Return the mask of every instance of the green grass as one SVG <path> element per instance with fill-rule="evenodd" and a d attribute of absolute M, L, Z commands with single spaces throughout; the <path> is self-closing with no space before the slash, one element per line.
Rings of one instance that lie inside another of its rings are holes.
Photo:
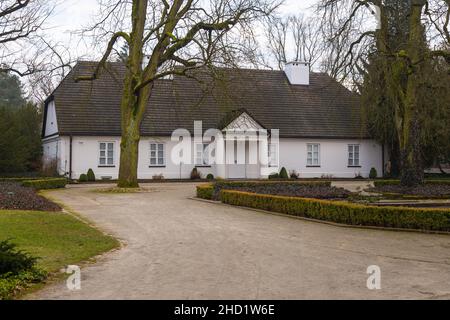
<path fill-rule="evenodd" d="M 113 188 L 103 188 L 93 190 L 93 192 L 97 193 L 110 194 L 119 194 L 138 193 L 147 191 L 147 189 L 141 188 L 121 188 L 115 187 Z"/>
<path fill-rule="evenodd" d="M 119 246 L 119 242 L 112 237 L 106 235 L 75 217 L 69 214 L 63 213 L 54 213 L 30 211 L 10 211 L 0 210 L 0 240 L 10 239 L 18 245 L 18 249 L 24 250 L 32 255 L 40 258 L 38 261 L 38 267 L 50 272 L 57 272 L 63 267 L 72 264 L 78 264 L 90 258 L 113 249 Z"/>

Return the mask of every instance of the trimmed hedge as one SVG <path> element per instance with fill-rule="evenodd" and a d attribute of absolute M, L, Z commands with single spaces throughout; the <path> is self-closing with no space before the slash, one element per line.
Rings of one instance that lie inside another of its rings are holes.
<path fill-rule="evenodd" d="M 197 186 L 197 197 L 201 199 L 211 200 L 213 199 L 214 187 L 213 185 L 200 185 L 202 186 Z"/>
<path fill-rule="evenodd" d="M 33 180 L 23 181 L 22 185 L 25 187 L 30 187 L 36 189 L 36 190 L 51 189 L 65 188 L 67 184 L 67 179 L 65 178 L 52 178 L 54 179 L 37 180 Z"/>
<path fill-rule="evenodd" d="M 23 178 L 0 178 L 0 182 L 14 182 L 21 183 L 25 181 L 37 180 L 41 180 L 45 178 L 38 178 L 30 177 L 26 178 L 22 177 Z"/>
<path fill-rule="evenodd" d="M 400 185 L 400 180 L 375 180 L 374 183 L 375 187 L 380 187 L 390 185 Z M 446 180 L 442 179 L 443 180 L 425 180 L 425 184 L 434 185 L 450 185 L 450 180 Z"/>
<path fill-rule="evenodd" d="M 339 201 L 333 201 L 293 197 L 275 196 L 227 190 L 221 190 L 221 201 L 227 204 L 241 206 L 270 211 L 296 216 L 350 225 L 382 227 L 434 231 L 450 231 L 450 210 L 436 209 L 424 209 L 400 207 L 379 207 L 362 205 Z"/>

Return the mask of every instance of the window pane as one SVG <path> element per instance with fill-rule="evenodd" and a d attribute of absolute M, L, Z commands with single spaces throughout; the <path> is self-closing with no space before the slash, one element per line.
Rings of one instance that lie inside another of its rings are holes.
<path fill-rule="evenodd" d="M 160 165 L 164 165 L 164 158 L 158 158 L 158 164 Z"/>
<path fill-rule="evenodd" d="M 106 163 L 106 159 L 104 158 L 100 158 L 100 165 L 105 165 Z"/>
<path fill-rule="evenodd" d="M 157 144 L 151 144 L 150 147 L 151 151 L 156 151 L 157 146 L 155 145 Z"/>
<path fill-rule="evenodd" d="M 113 165 L 114 163 L 113 159 L 112 158 L 108 158 L 108 165 Z"/>
<path fill-rule="evenodd" d="M 164 145 L 163 144 L 159 144 L 158 146 L 158 150 L 161 151 L 165 150 L 164 149 Z"/>
<path fill-rule="evenodd" d="M 104 143 L 100 143 L 100 150 L 106 150 L 106 144 Z"/>
<path fill-rule="evenodd" d="M 151 158 L 150 161 L 151 165 L 156 165 L 157 164 L 156 159 L 157 158 Z"/>

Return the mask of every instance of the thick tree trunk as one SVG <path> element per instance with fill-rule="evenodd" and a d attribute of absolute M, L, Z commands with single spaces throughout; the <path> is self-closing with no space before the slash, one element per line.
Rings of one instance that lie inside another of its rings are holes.
<path fill-rule="evenodd" d="M 130 73 L 125 80 L 125 85 L 121 108 L 122 112 L 122 133 L 121 150 L 119 176 L 119 180 L 118 187 L 123 188 L 138 188 L 138 164 L 139 154 L 140 132 L 140 128 L 142 121 L 149 99 L 153 85 L 150 85 L 140 90 L 138 93 L 134 92 L 135 83 L 134 83 L 132 74 Z"/>
<path fill-rule="evenodd" d="M 410 28 L 407 54 L 409 67 L 409 73 L 406 90 L 402 129 L 400 136 L 401 162 L 402 167 L 401 178 L 402 185 L 407 186 L 414 186 L 423 184 L 424 180 L 424 168 L 422 156 L 421 135 L 421 124 L 419 119 L 418 96 L 420 94 L 419 90 L 423 75 L 423 71 L 421 66 L 426 54 L 424 28 L 421 21 L 423 7 L 426 1 L 422 0 L 413 0 L 412 5 L 410 19 Z"/>
<path fill-rule="evenodd" d="M 121 154 L 120 159 L 119 180 L 118 187 L 123 188 L 135 188 L 139 187 L 138 180 L 138 170 L 139 148 L 140 137 L 138 121 L 135 119 L 129 119 L 128 124 L 124 127 L 122 129 Z"/>

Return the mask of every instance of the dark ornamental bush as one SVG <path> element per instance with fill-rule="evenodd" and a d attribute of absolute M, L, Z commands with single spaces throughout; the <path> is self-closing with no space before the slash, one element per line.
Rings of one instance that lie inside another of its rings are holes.
<path fill-rule="evenodd" d="M 283 179 L 287 179 L 285 180 L 289 179 L 289 176 L 287 171 L 286 168 L 283 167 L 280 172 L 280 178 Z"/>
<path fill-rule="evenodd" d="M 88 182 L 88 178 L 86 174 L 81 174 L 79 178 L 79 182 L 84 183 L 84 182 Z"/>
<path fill-rule="evenodd" d="M 201 174 L 198 170 L 197 168 L 194 168 L 191 173 L 190 178 L 192 180 L 200 180 L 201 178 Z"/>
<path fill-rule="evenodd" d="M 7 274 L 16 275 L 23 271 L 27 271 L 32 269 L 35 265 L 37 260 L 35 257 L 32 257 L 25 253 L 16 249 L 16 245 L 7 240 L 0 242 L 0 276 Z"/>
<path fill-rule="evenodd" d="M 208 174 L 207 176 L 207 180 L 214 180 L 214 178 L 215 178 L 213 174 Z"/>
<path fill-rule="evenodd" d="M 273 180 L 280 179 L 280 175 L 278 173 L 274 173 L 268 176 L 269 180 Z"/>
<path fill-rule="evenodd" d="M 369 176 L 370 179 L 376 179 L 378 176 L 377 170 L 375 168 L 371 168 L 371 170 Z"/>
<path fill-rule="evenodd" d="M 89 169 L 87 173 L 87 180 L 90 182 L 94 182 L 96 181 L 96 177 L 92 169 Z"/>

